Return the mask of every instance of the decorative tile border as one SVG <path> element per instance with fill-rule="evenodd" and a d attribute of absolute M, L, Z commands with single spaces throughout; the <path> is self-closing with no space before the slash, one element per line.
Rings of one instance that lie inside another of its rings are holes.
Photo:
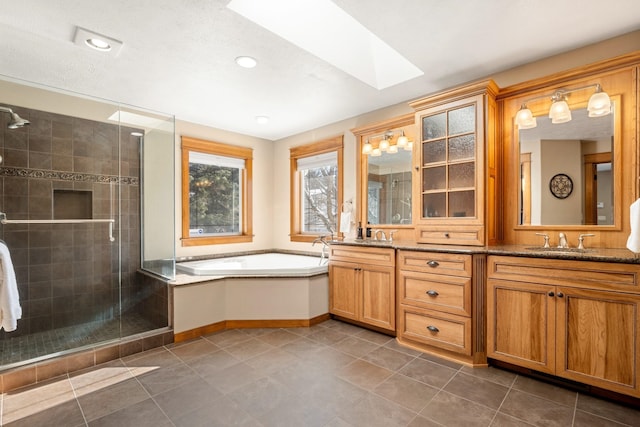
<path fill-rule="evenodd" d="M 47 170 L 24 168 L 0 167 L 0 176 L 43 179 L 67 181 L 103 183 L 105 184 L 112 183 L 127 185 L 139 185 L 139 177 L 132 177 L 109 175 L 102 175 L 83 173 L 70 172 Z"/>

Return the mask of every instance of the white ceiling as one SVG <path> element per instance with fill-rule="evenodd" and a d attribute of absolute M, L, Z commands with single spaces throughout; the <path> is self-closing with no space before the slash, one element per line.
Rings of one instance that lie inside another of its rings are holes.
<path fill-rule="evenodd" d="M 384 107 L 417 98 L 432 92 L 489 75 L 531 61 L 640 29 L 640 2 L 636 0 L 490 0 L 333 0 L 339 6 L 423 71 L 424 76 L 381 90 L 377 90 L 249 21 L 226 7 L 229 0 L 20 0 L 3 5 L 0 14 L 0 74 L 174 115 L 179 119 L 267 139 L 275 140 Z M 84 48 L 73 43 L 76 25 L 125 42 L 117 57 Z M 233 60 L 239 55 L 251 55 L 259 61 L 254 69 L 240 69 Z M 257 124 L 253 118 L 263 114 L 272 118 L 268 124 Z"/>

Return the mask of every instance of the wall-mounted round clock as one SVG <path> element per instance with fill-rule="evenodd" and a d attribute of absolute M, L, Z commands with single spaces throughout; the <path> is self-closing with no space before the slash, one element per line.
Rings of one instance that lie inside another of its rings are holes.
<path fill-rule="evenodd" d="M 555 174 L 551 179 L 549 183 L 549 187 L 551 192 L 556 198 L 563 199 L 567 198 L 572 192 L 573 188 L 573 183 L 570 177 L 565 174 Z"/>

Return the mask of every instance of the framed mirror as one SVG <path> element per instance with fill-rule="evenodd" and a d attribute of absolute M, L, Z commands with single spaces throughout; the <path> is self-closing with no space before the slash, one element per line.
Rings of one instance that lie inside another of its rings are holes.
<path fill-rule="evenodd" d="M 571 108 L 572 119 L 565 123 L 552 124 L 547 115 L 537 116 L 537 127 L 530 129 L 522 129 L 518 131 L 520 167 L 518 226 L 614 226 L 619 213 L 615 211 L 620 195 L 615 193 L 620 181 L 619 154 L 620 139 L 616 131 L 619 127 L 619 119 L 615 111 L 616 101 L 612 96 L 612 114 L 601 117 L 589 117 L 586 108 Z"/>
<path fill-rule="evenodd" d="M 357 196 L 359 203 L 358 209 L 359 213 L 357 221 L 362 223 L 362 227 L 403 229 L 401 228 L 412 228 L 412 208 L 413 154 L 415 137 L 414 114 L 412 113 L 351 130 L 358 140 L 357 148 L 359 157 L 358 168 Z M 385 139 L 392 148 L 384 148 L 387 144 L 380 145 Z M 403 142 L 397 144 L 402 136 Z"/>
<path fill-rule="evenodd" d="M 380 156 L 367 156 L 367 222 L 372 225 L 382 225 L 386 224 L 401 225 L 411 225 L 412 221 L 411 195 L 412 191 L 412 158 L 411 151 L 400 150 L 396 153 L 383 152 Z"/>

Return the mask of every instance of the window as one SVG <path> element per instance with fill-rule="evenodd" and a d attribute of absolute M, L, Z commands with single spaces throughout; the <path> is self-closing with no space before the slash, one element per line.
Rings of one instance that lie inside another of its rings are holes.
<path fill-rule="evenodd" d="M 234 146 L 186 137 L 182 137 L 182 246 L 188 246 L 248 242 L 252 241 L 251 203 L 252 149 Z"/>
<path fill-rule="evenodd" d="M 343 140 L 342 136 L 316 143 L 290 149 L 291 179 L 291 241 L 311 241 L 319 235 L 338 231 L 338 216 L 342 203 L 342 182 Z"/>

